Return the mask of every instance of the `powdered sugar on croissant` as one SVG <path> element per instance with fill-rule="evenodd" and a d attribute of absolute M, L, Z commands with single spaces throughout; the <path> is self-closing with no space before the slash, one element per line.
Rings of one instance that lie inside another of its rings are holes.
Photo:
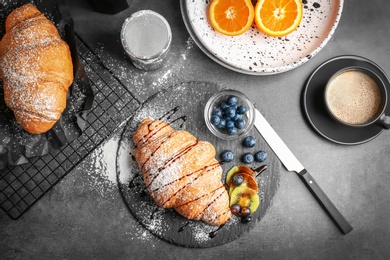
<path fill-rule="evenodd" d="M 7 106 L 13 110 L 17 121 L 28 132 L 36 134 L 44 133 L 53 127 L 60 117 L 66 106 L 66 95 L 69 87 L 73 81 L 73 68 L 71 55 L 68 45 L 61 38 L 55 26 L 32 4 L 26 4 L 12 11 L 6 19 L 6 33 L 0 43 L 0 77 L 3 81 L 4 96 Z"/>
<path fill-rule="evenodd" d="M 162 121 L 154 121 L 148 118 L 143 120 L 133 137 L 135 143 L 137 147 L 135 157 L 140 167 L 143 174 L 143 179 L 150 194 L 158 206 L 165 208 L 173 208 L 180 214 L 189 219 L 200 220 L 212 225 L 221 225 L 227 222 L 231 216 L 228 194 L 222 181 L 222 169 L 219 162 L 215 158 L 215 148 L 208 142 L 200 141 L 187 131 L 179 131 L 172 129 L 169 125 Z"/>

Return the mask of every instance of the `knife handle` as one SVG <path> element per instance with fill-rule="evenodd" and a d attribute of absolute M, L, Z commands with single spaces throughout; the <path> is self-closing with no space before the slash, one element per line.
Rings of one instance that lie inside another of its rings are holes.
<path fill-rule="evenodd" d="M 349 233 L 353 228 L 337 209 L 331 201 L 326 195 L 310 174 L 306 169 L 305 169 L 298 173 L 298 174 L 303 181 L 328 215 L 336 225 L 343 234 Z"/>

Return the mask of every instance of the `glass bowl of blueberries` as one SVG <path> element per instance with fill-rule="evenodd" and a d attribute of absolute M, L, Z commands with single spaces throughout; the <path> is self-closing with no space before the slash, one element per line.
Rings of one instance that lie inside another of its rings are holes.
<path fill-rule="evenodd" d="M 225 89 L 214 94 L 207 102 L 204 111 L 204 116 L 207 127 L 215 136 L 225 140 L 233 140 L 247 133 L 253 127 L 255 113 L 254 112 L 254 107 L 251 101 L 242 93 L 236 90 L 229 89 Z"/>

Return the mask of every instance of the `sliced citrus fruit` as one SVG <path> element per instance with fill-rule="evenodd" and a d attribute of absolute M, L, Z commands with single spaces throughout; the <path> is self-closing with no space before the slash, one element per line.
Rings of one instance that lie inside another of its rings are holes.
<path fill-rule="evenodd" d="M 212 26 L 215 30 L 223 34 L 230 36 L 236 36 L 242 34 L 248 30 L 253 23 L 254 15 L 254 8 L 251 0 L 212 0 L 209 7 L 209 19 Z"/>
<path fill-rule="evenodd" d="M 255 23 L 258 29 L 270 36 L 278 36 L 276 37 L 284 36 L 294 31 L 299 25 L 301 21 L 303 10 L 301 0 L 258 0 L 258 1 L 255 7 Z"/>

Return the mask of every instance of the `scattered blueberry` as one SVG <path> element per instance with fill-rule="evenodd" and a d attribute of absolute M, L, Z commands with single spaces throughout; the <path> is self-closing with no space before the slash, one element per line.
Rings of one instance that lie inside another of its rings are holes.
<path fill-rule="evenodd" d="M 230 208 L 230 209 L 233 215 L 234 214 L 239 214 L 241 210 L 241 208 L 239 204 L 233 204 Z"/>
<path fill-rule="evenodd" d="M 212 115 L 210 120 L 211 124 L 212 124 L 216 126 L 220 124 L 221 120 L 221 118 L 217 115 Z"/>
<path fill-rule="evenodd" d="M 232 95 L 228 97 L 227 100 L 227 104 L 231 106 L 232 105 L 234 105 L 238 103 L 238 97 L 233 95 Z"/>
<path fill-rule="evenodd" d="M 254 159 L 254 157 L 252 153 L 246 153 L 242 155 L 241 160 L 244 163 L 248 164 L 253 163 Z"/>
<path fill-rule="evenodd" d="M 245 105 L 240 105 L 242 106 L 238 106 L 237 111 L 238 114 L 245 114 L 247 111 L 247 109 Z"/>
<path fill-rule="evenodd" d="M 232 177 L 232 181 L 233 185 L 238 186 L 242 184 L 244 180 L 243 176 L 240 174 L 236 174 Z"/>
<path fill-rule="evenodd" d="M 252 215 L 248 215 L 246 216 L 241 218 L 241 222 L 245 224 L 246 224 L 252 221 Z"/>
<path fill-rule="evenodd" d="M 251 147 L 255 146 L 256 142 L 256 138 L 252 136 L 249 136 L 245 137 L 243 141 L 243 145 L 247 147 Z"/>
<path fill-rule="evenodd" d="M 267 152 L 260 150 L 262 151 L 257 151 L 259 152 L 255 153 L 255 160 L 259 162 L 264 162 L 266 160 L 267 156 Z"/>
<path fill-rule="evenodd" d="M 249 207 L 242 207 L 240 211 L 242 217 L 246 217 L 250 215 L 251 211 Z"/>
<path fill-rule="evenodd" d="M 226 150 L 221 153 L 221 157 L 222 161 L 226 162 L 230 162 L 234 159 L 234 155 L 232 151 L 230 150 Z"/>

